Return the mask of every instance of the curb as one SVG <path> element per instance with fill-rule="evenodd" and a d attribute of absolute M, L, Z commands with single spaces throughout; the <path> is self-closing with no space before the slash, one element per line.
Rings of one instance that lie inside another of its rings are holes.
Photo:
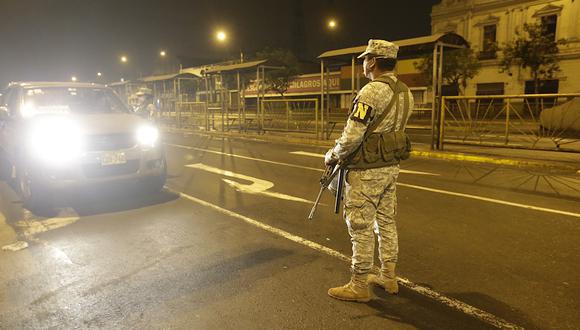
<path fill-rule="evenodd" d="M 492 164 L 520 168 L 524 169 L 539 170 L 569 174 L 580 174 L 580 165 L 576 166 L 568 164 L 540 161 L 511 158 L 505 158 L 483 155 L 437 151 L 413 150 L 410 155 L 417 157 L 433 159 L 476 163 L 483 164 Z M 184 129 L 164 128 L 163 131 L 170 133 L 183 133 L 192 135 L 196 135 L 220 137 L 226 137 L 252 141 L 269 142 L 275 141 L 281 143 L 296 144 L 331 148 L 330 147 L 334 146 L 334 141 L 330 140 L 323 141 L 319 140 L 287 136 L 265 135 L 258 135 L 241 133 L 221 132 L 194 131 Z"/>
<path fill-rule="evenodd" d="M 491 164 L 514 167 L 528 169 L 543 170 L 553 172 L 559 172 L 571 174 L 580 174 L 580 170 L 578 167 L 566 164 L 526 160 L 519 159 L 501 158 L 490 156 L 485 156 L 460 153 L 453 153 L 440 151 L 436 152 L 426 151 L 412 151 L 411 154 L 418 157 L 454 161 L 462 161 L 483 164 Z"/>

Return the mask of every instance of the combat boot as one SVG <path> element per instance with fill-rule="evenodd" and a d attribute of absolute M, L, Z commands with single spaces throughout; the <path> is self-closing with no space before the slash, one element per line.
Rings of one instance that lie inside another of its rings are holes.
<path fill-rule="evenodd" d="M 352 274 L 350 282 L 343 286 L 329 289 L 328 292 L 329 296 L 340 300 L 360 302 L 369 302 L 371 299 L 371 294 L 370 289 L 368 283 L 368 275 L 366 274 L 362 275 Z"/>
<path fill-rule="evenodd" d="M 378 276 L 371 273 L 368 277 L 368 283 L 371 284 L 378 285 L 384 288 L 387 293 L 393 294 L 397 294 L 399 289 L 395 272 L 396 263 L 387 262 L 385 265 L 385 269 L 381 269 L 380 275 Z"/>

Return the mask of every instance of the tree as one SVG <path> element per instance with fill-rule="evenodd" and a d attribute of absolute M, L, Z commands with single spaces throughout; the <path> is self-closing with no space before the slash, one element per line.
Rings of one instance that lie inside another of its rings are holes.
<path fill-rule="evenodd" d="M 282 49 L 273 49 L 268 47 L 263 50 L 256 53 L 256 57 L 262 59 L 268 59 L 274 66 L 281 66 L 277 69 L 266 70 L 265 75 L 265 83 L 268 90 L 272 90 L 278 93 L 283 97 L 285 92 L 287 91 L 290 85 L 290 81 L 299 74 L 300 70 L 299 62 L 296 56 L 290 51 Z"/>
<path fill-rule="evenodd" d="M 481 65 L 474 51 L 468 48 L 461 49 L 455 49 L 444 52 L 443 57 L 442 77 L 444 82 L 448 85 L 456 86 L 460 93 L 463 94 L 467 86 L 467 81 L 476 76 L 480 69 Z M 433 55 L 429 54 L 423 58 L 421 62 L 414 62 L 415 68 L 419 70 L 428 81 L 432 81 L 433 77 Z"/>
<path fill-rule="evenodd" d="M 522 35 L 516 31 L 516 39 L 505 44 L 501 49 L 503 53 L 503 57 L 500 61 L 500 72 L 505 72 L 512 76 L 511 70 L 513 66 L 517 66 L 525 70 L 529 69 L 530 74 L 534 84 L 534 92 L 538 95 L 541 81 L 553 78 L 556 73 L 560 71 L 557 55 L 559 52 L 559 45 L 566 45 L 566 39 L 554 40 L 554 35 L 547 32 L 543 26 L 539 24 L 524 24 L 524 31 L 526 35 Z"/>

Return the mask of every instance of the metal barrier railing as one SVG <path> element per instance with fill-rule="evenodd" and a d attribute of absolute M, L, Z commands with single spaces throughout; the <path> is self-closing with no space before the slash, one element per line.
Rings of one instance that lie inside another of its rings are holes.
<path fill-rule="evenodd" d="M 258 119 L 262 130 L 269 131 L 281 131 L 307 133 L 312 133 L 318 135 L 319 131 L 319 103 L 318 99 L 266 99 L 261 101 L 261 112 Z"/>
<path fill-rule="evenodd" d="M 176 102 L 176 111 L 177 127 L 182 128 L 198 128 L 205 127 L 207 122 L 206 119 L 207 114 L 206 103 L 204 102 Z"/>
<path fill-rule="evenodd" d="M 443 149 L 445 144 L 451 143 L 485 145 L 489 146 L 543 150 L 548 150 L 580 152 L 580 93 L 575 94 L 549 94 L 515 95 L 465 96 L 442 97 L 442 102 L 439 132 L 439 149 Z"/>
<path fill-rule="evenodd" d="M 339 134 L 343 129 L 347 121 L 350 109 L 342 108 L 330 108 L 324 116 L 324 125 L 322 125 L 318 99 L 311 98 L 303 99 L 267 99 L 260 102 L 261 107 L 251 106 L 246 106 L 242 108 L 227 106 L 224 112 L 223 103 L 187 102 L 174 102 L 167 110 L 158 112 L 156 120 L 162 125 L 179 128 L 219 130 L 262 131 L 279 131 L 314 134 L 319 138 L 328 139 L 334 134 Z M 414 122 L 412 115 L 409 122 Z M 413 113 L 417 112 L 424 109 L 417 109 Z M 420 123 L 426 127 L 427 123 Z M 426 117 L 421 115 L 419 119 Z M 321 127 L 325 128 L 323 133 Z"/>

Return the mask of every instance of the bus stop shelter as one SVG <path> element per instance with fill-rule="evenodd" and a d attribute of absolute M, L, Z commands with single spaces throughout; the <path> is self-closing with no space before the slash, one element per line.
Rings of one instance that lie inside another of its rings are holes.
<path fill-rule="evenodd" d="M 265 80 L 265 72 L 269 69 L 279 69 L 280 67 L 268 65 L 269 60 L 256 60 L 246 62 L 227 64 L 220 64 L 207 67 L 202 72 L 205 82 L 205 95 L 206 107 L 208 111 L 207 122 L 207 129 L 211 126 L 215 129 L 215 114 L 218 110 L 221 117 L 221 130 L 228 130 L 232 127 L 237 127 L 240 131 L 249 129 L 247 128 L 254 125 L 259 131 L 263 125 L 260 115 L 261 111 L 261 101 L 265 96 L 266 91 Z M 247 79 L 254 75 L 255 71 L 255 79 L 253 83 L 256 90 L 256 109 L 251 109 L 246 106 L 245 97 L 246 84 L 250 81 Z M 228 77 L 235 79 L 235 89 L 233 89 L 225 83 Z"/>
<path fill-rule="evenodd" d="M 399 47 L 398 60 L 404 59 L 419 58 L 428 54 L 432 53 L 433 59 L 432 101 L 431 118 L 431 149 L 435 148 L 438 126 L 438 112 L 440 100 L 442 84 L 442 71 L 444 51 L 449 49 L 468 48 L 469 46 L 467 41 L 459 35 L 454 33 L 443 33 L 408 39 L 393 41 Z M 351 93 L 353 98 L 360 88 L 360 75 L 356 71 L 356 64 L 357 56 L 366 50 L 366 45 L 359 46 L 327 51 L 317 57 L 320 61 L 321 97 L 321 113 L 322 131 L 325 132 L 325 114 L 328 118 L 329 110 L 329 85 L 328 81 L 330 74 L 330 68 L 334 66 L 345 66 L 350 64 L 351 68 Z"/>

